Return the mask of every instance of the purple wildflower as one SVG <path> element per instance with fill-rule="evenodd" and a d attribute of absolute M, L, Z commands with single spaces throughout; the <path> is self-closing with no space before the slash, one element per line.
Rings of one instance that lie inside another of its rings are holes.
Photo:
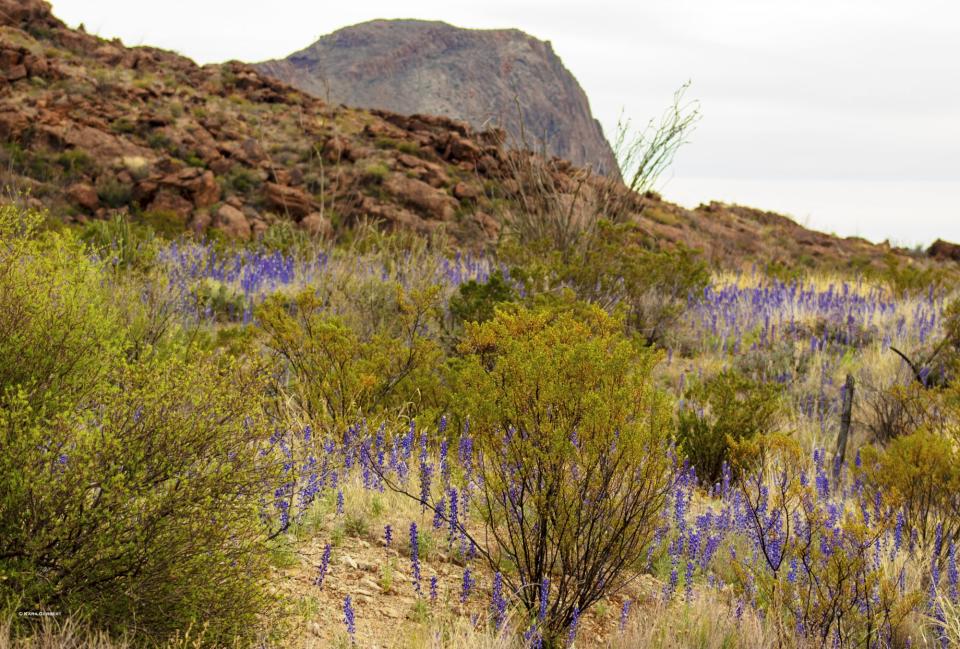
<path fill-rule="evenodd" d="M 495 626 L 498 631 L 502 628 L 506 618 L 506 609 L 507 603 L 503 594 L 503 578 L 501 572 L 496 572 L 494 576 L 492 594 L 492 609 Z"/>
<path fill-rule="evenodd" d="M 325 547 L 322 555 L 317 577 L 314 583 L 318 588 L 322 588 L 323 582 L 328 570 L 331 553 L 331 546 L 328 542 Z"/>
<path fill-rule="evenodd" d="M 346 625 L 348 634 L 352 637 L 350 638 L 353 639 L 355 635 L 355 622 L 354 611 L 352 605 L 351 597 L 347 595 L 344 601 L 344 621 Z"/>
<path fill-rule="evenodd" d="M 410 555 L 413 577 L 414 589 L 419 597 L 421 594 L 421 574 L 419 556 L 419 547 L 417 526 L 415 522 L 411 522 L 410 529 Z"/>
<path fill-rule="evenodd" d="M 623 602 L 621 610 L 619 624 L 619 630 L 622 631 L 625 629 L 627 622 L 632 602 L 629 598 Z"/>
<path fill-rule="evenodd" d="M 471 590 L 475 584 L 475 580 L 472 576 L 469 567 L 465 567 L 463 575 L 462 586 L 460 599 L 461 603 L 465 603 L 469 596 Z"/>

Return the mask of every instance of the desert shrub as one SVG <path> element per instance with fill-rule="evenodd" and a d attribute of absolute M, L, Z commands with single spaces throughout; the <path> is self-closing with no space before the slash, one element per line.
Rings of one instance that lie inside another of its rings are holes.
<path fill-rule="evenodd" d="M 364 180 L 371 184 L 381 184 L 389 174 L 389 169 L 384 163 L 369 163 L 364 169 L 363 174 Z"/>
<path fill-rule="evenodd" d="M 92 221 L 84 226 L 80 234 L 81 238 L 96 255 L 116 268 L 125 269 L 145 270 L 151 267 L 157 255 L 158 243 L 154 230 L 148 224 L 134 222 L 122 214 L 116 214 L 109 219 Z"/>
<path fill-rule="evenodd" d="M 278 251 L 286 255 L 293 255 L 304 254 L 313 251 L 313 243 L 309 234 L 289 220 L 280 220 L 268 226 L 257 242 L 257 246 L 266 251 Z"/>
<path fill-rule="evenodd" d="M 729 461 L 731 449 L 738 441 L 773 432 L 781 409 L 781 387 L 777 384 L 756 382 L 735 371 L 726 370 L 687 390 L 678 418 L 677 443 L 680 450 L 696 469 L 699 478 L 712 484 L 721 478 L 724 464 Z"/>
<path fill-rule="evenodd" d="M 94 171 L 96 164 L 89 154 L 82 150 L 76 149 L 72 149 L 60 153 L 57 158 L 57 163 L 62 167 L 65 178 L 69 180 L 79 178 Z"/>
<path fill-rule="evenodd" d="M 735 445 L 734 461 L 737 467 L 733 499 L 734 537 L 744 539 L 723 560 L 724 579 L 732 582 L 743 597 L 776 622 L 780 646 L 799 637 L 819 646 L 851 646 L 858 647 L 899 646 L 901 630 L 912 610 L 924 599 L 919 591 L 907 587 L 904 577 L 906 550 L 896 530 L 894 511 L 862 490 L 849 499 L 832 491 L 822 452 L 816 454 L 813 468 L 806 463 L 796 442 L 776 434 L 758 436 Z"/>
<path fill-rule="evenodd" d="M 248 194 L 253 191 L 262 184 L 261 180 L 253 171 L 246 167 L 239 165 L 234 165 L 229 171 L 224 180 L 224 189 L 241 195 Z"/>
<path fill-rule="evenodd" d="M 960 453 L 954 440 L 947 436 L 922 430 L 894 438 L 885 448 L 869 446 L 861 450 L 861 466 L 857 472 L 872 491 L 883 495 L 884 499 L 902 510 L 907 533 L 915 532 L 921 541 L 931 545 L 940 524 L 944 547 L 960 539 Z"/>
<path fill-rule="evenodd" d="M 129 185 L 111 178 L 101 183 L 97 188 L 98 197 L 101 203 L 107 207 L 116 209 L 123 207 L 129 204 L 132 198 L 132 187 Z"/>
<path fill-rule="evenodd" d="M 42 219 L 41 215 L 22 212 L 14 205 L 0 207 L 0 387 L 0 407 L 13 398 L 31 408 L 38 416 L 74 406 L 99 390 L 105 377 L 121 354 L 123 346 L 115 308 L 106 292 L 100 288 L 100 267 L 89 260 L 78 243 L 68 235 L 50 234 L 40 239 L 33 236 Z"/>
<path fill-rule="evenodd" d="M 683 247 L 658 251 L 635 224 L 615 224 L 601 220 L 592 235 L 566 259 L 556 254 L 530 255 L 528 251 L 504 251 L 508 260 L 517 263 L 516 277 L 524 281 L 529 292 L 541 292 L 563 286 L 573 288 L 580 299 L 596 304 L 611 312 L 618 309 L 622 311 L 627 328 L 640 334 L 650 343 L 664 343 L 686 308 L 690 295 L 700 295 L 710 279 L 709 269 L 696 252 Z"/>
<path fill-rule="evenodd" d="M 76 612 L 109 631 L 129 629 L 132 619 L 143 636 L 158 640 L 190 627 L 205 627 L 203 641 L 210 644 L 253 638 L 266 605 L 259 493 L 273 468 L 258 463 L 258 441 L 265 428 L 257 395 L 265 391 L 257 371 L 185 349 L 142 350 L 131 363 L 127 353 L 138 343 L 128 336 L 127 321 L 100 266 L 72 237 L 53 234 L 30 236 L 30 224 L 7 208 L 0 210 L 0 464 L 0 600 L 8 607 Z"/>
<path fill-rule="evenodd" d="M 211 279 L 205 279 L 192 287 L 191 292 L 196 301 L 197 309 L 218 322 L 239 322 L 244 320 L 247 306 L 247 299 L 242 290 L 224 283 Z"/>
<path fill-rule="evenodd" d="M 517 297 L 517 292 L 500 271 L 492 274 L 486 282 L 480 283 L 475 280 L 471 280 L 461 285 L 456 294 L 451 297 L 449 304 L 450 313 L 458 323 L 475 322 L 484 322 L 490 320 L 494 314 L 494 308 L 499 304 L 514 301 Z"/>
<path fill-rule="evenodd" d="M 768 345 L 752 345 L 733 359 L 735 369 L 753 380 L 762 382 L 773 381 L 784 383 L 789 383 L 804 377 L 808 373 L 811 357 L 803 352 L 794 341 L 787 339 L 772 340 Z"/>
<path fill-rule="evenodd" d="M 859 394 L 860 417 L 872 440 L 881 443 L 886 443 L 898 437 L 910 434 L 930 423 L 934 417 L 932 393 L 908 376 L 902 373 L 893 382 L 878 385 L 871 377 L 865 375 Z"/>
<path fill-rule="evenodd" d="M 940 287 L 951 280 L 951 273 L 941 266 L 933 265 L 921 267 L 909 262 L 905 262 L 900 258 L 891 254 L 885 260 L 886 267 L 880 274 L 879 279 L 884 282 L 895 296 L 922 294 Z"/>
<path fill-rule="evenodd" d="M 149 210 L 138 215 L 137 221 L 150 229 L 155 233 L 168 239 L 174 239 L 183 235 L 186 228 L 186 220 L 180 215 L 175 212 L 168 210 Z"/>
<path fill-rule="evenodd" d="M 350 326 L 345 319 L 328 310 L 328 305 L 312 290 L 304 291 L 292 300 L 279 296 L 268 299 L 256 312 L 266 344 L 290 372 L 289 385 L 299 407 L 309 420 L 326 427 L 351 424 L 359 416 L 373 417 L 401 410 L 413 403 L 423 406 L 422 399 L 436 384 L 436 376 L 441 359 L 440 347 L 423 332 L 438 307 L 438 291 L 437 287 L 407 292 L 395 284 L 393 310 L 388 318 L 370 323 L 368 331 Z"/>
<path fill-rule="evenodd" d="M 483 324 L 468 324 L 461 350 L 465 355 L 456 373 L 457 412 L 466 413 L 479 448 L 480 508 L 496 548 L 496 570 L 502 559 L 512 570 L 503 574 L 517 594 L 547 643 L 557 641 L 576 615 L 623 586 L 627 571 L 635 567 L 651 537 L 672 478 L 666 450 L 672 427 L 669 399 L 654 385 L 651 374 L 659 355 L 623 334 L 623 324 L 595 306 L 580 308 L 499 309 L 493 319 Z"/>

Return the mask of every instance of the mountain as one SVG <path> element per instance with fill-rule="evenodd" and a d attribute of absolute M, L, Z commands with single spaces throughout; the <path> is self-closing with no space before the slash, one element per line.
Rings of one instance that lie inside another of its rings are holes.
<path fill-rule="evenodd" d="M 259 70 L 330 102 L 407 114 L 441 115 L 464 121 L 479 129 L 490 124 L 504 126 L 513 142 L 527 141 L 531 149 L 542 144 L 547 153 L 606 174 L 619 174 L 615 158 L 599 124 L 592 116 L 586 94 L 549 44 L 514 29 L 488 30 L 464 29 L 441 22 L 414 20 L 376 20 L 336 31 L 282 60 L 264 62 L 256 66 Z"/>
<path fill-rule="evenodd" d="M 633 195 L 615 178 L 599 176 L 572 163 L 502 146 L 504 133 L 496 129 L 479 130 L 445 116 L 411 115 L 333 105 L 237 62 L 202 67 L 177 54 L 150 47 L 129 47 L 66 27 L 42 0 L 0 0 L 0 187 L 14 190 L 22 200 L 65 222 L 80 223 L 121 215 L 171 234 L 189 230 L 201 235 L 217 232 L 243 240 L 257 237 L 274 225 L 289 222 L 316 235 L 335 236 L 362 221 L 376 221 L 384 228 L 430 233 L 442 231 L 461 249 L 488 250 L 524 213 L 576 219 L 615 214 L 636 222 L 654 246 L 681 244 L 700 249 L 708 259 L 722 266 L 740 268 L 755 263 L 813 267 L 882 268 L 891 260 L 921 266 L 933 263 L 888 246 L 806 230 L 785 216 L 748 208 L 713 203 L 690 210 L 670 203 L 653 194 Z M 931 252 L 944 259 L 960 257 L 946 242 Z"/>

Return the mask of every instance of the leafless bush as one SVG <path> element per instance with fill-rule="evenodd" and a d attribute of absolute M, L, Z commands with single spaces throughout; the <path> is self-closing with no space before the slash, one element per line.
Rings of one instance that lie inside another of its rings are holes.
<path fill-rule="evenodd" d="M 939 417 L 935 402 L 928 391 L 905 372 L 901 370 L 892 380 L 885 381 L 869 375 L 862 378 L 859 396 L 860 423 L 874 442 L 886 443 L 896 438 L 913 432 L 922 427 L 936 427 Z"/>
<path fill-rule="evenodd" d="M 568 162 L 548 158 L 544 142 L 532 148 L 521 123 L 519 141 L 507 143 L 512 150 L 505 157 L 508 192 L 517 204 L 517 209 L 504 216 L 514 234 L 524 243 L 547 244 L 562 253 L 571 251 L 592 234 L 600 218 L 619 224 L 642 210 L 643 198 L 670 164 L 700 118 L 699 105 L 696 101 L 685 101 L 684 96 L 689 86 L 689 81 L 674 93 L 673 102 L 658 122 L 652 119 L 644 130 L 635 130 L 628 119 L 619 120 L 614 150 L 622 175 L 604 177 L 593 174 L 590 169 L 576 169 Z"/>

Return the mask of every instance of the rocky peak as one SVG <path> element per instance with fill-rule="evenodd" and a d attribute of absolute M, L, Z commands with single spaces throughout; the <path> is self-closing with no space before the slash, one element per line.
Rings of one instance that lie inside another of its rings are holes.
<path fill-rule="evenodd" d="M 339 30 L 282 60 L 265 62 L 256 66 L 262 71 L 332 103 L 387 110 L 398 113 L 443 115 L 466 122 L 477 128 L 493 125 L 505 127 L 511 141 L 536 150 L 542 145 L 549 154 L 606 174 L 618 174 L 615 158 L 598 122 L 593 118 L 585 93 L 549 44 L 515 29 L 489 30 L 462 29 L 442 22 L 414 20 L 377 20 Z"/>

